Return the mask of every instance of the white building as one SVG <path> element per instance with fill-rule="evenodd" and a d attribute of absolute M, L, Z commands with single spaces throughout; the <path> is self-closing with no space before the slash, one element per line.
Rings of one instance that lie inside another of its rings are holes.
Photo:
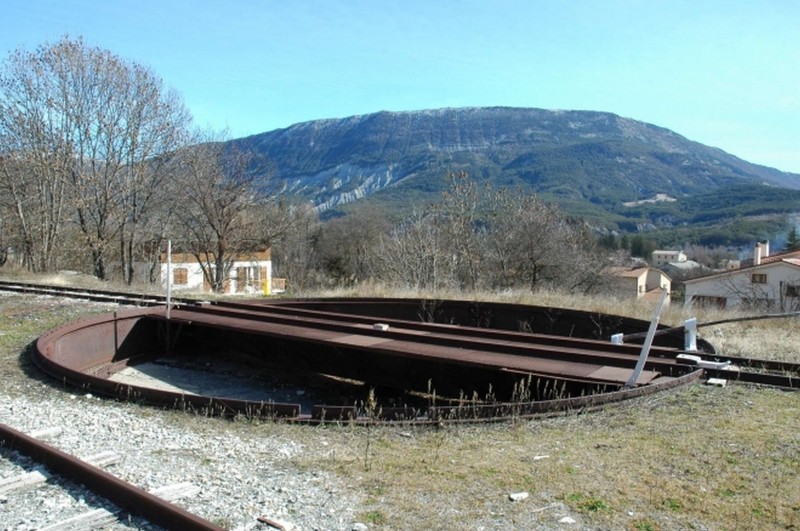
<path fill-rule="evenodd" d="M 776 308 L 782 310 L 800 310 L 800 251 L 778 254 L 769 256 L 769 245 L 760 243 L 756 245 L 752 262 L 747 261 L 743 267 L 685 281 L 685 295 L 686 305 L 697 304 L 712 305 L 721 307 L 744 306 L 760 308 Z"/>
<path fill-rule="evenodd" d="M 658 267 L 670 263 L 678 263 L 687 261 L 687 256 L 683 251 L 677 250 L 656 250 L 652 252 L 651 266 Z"/>
<path fill-rule="evenodd" d="M 622 296 L 640 299 L 651 300 L 655 302 L 659 300 L 663 291 L 670 293 L 671 289 L 671 278 L 663 272 L 657 269 L 649 267 L 634 268 L 636 269 L 620 268 L 613 268 L 610 272 L 617 280 L 617 293 Z M 669 304 L 669 295 L 666 300 L 666 304 Z"/>
<path fill-rule="evenodd" d="M 238 256 L 234 258 L 229 275 L 224 282 L 224 293 L 259 293 L 268 294 L 272 293 L 272 277 L 271 249 Z M 188 253 L 173 253 L 171 259 L 171 270 L 172 288 L 176 290 L 186 290 L 210 292 L 211 286 L 204 274 L 200 264 L 195 256 Z M 166 252 L 160 257 L 161 267 L 161 283 L 165 288 L 168 275 L 168 266 Z"/>

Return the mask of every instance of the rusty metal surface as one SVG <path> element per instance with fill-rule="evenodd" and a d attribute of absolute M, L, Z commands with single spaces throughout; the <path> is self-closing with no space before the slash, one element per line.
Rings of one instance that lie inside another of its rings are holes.
<path fill-rule="evenodd" d="M 379 322 L 389 325 L 390 329 L 399 328 L 409 333 L 416 330 L 423 334 L 440 333 L 455 333 L 464 338 L 471 337 L 497 341 L 520 341 L 535 335 L 537 344 L 555 346 L 564 345 L 573 347 L 590 349 L 595 352 L 639 354 L 641 346 L 634 343 L 614 345 L 606 337 L 600 340 L 594 339 L 539 333 L 532 334 L 527 332 L 450 324 L 413 321 L 382 316 Z M 291 301 L 262 302 L 258 304 L 238 302 L 221 301 L 200 310 L 219 315 L 239 316 L 243 319 L 262 320 L 269 320 L 273 322 L 293 322 L 289 320 L 281 321 L 281 318 L 300 320 L 306 318 L 327 320 L 334 319 L 338 323 L 361 324 L 370 329 L 379 320 L 374 317 L 336 311 L 313 310 L 295 306 Z M 668 355 L 676 349 L 655 345 L 651 351 L 653 356 Z M 365 305 L 375 307 L 381 305 L 380 300 L 369 300 L 360 304 L 354 303 L 351 311 L 356 311 Z M 391 306 L 392 301 L 383 301 L 382 306 Z M 340 301 L 336 306 L 343 306 Z M 404 299 L 405 304 L 411 302 Z"/>
<path fill-rule="evenodd" d="M 449 365 L 526 376 L 554 378 L 590 384 L 619 386 L 628 376 L 635 356 L 630 353 L 608 352 L 604 342 L 569 339 L 558 341 L 546 336 L 540 345 L 536 335 L 392 320 L 388 330 L 375 329 L 371 319 L 353 319 L 323 312 L 273 313 L 267 307 L 252 311 L 245 307 L 206 305 L 173 309 L 169 327 L 191 326 L 270 336 L 316 345 L 336 345 L 378 356 L 417 360 L 433 367 Z M 34 361 L 41 369 L 59 379 L 99 394 L 129 398 L 224 416 L 245 415 L 299 420 L 354 419 L 361 413 L 353 406 L 319 405 L 308 415 L 303 415 L 298 404 L 266 403 L 187 394 L 115 383 L 107 379 L 108 375 L 128 364 L 157 355 L 158 344 L 153 337 L 164 335 L 165 313 L 161 307 L 113 313 L 70 324 L 39 338 Z M 408 407 L 380 409 L 371 420 L 442 419 L 435 408 L 433 415 Z M 641 386 L 652 383 L 661 372 L 650 369 L 640 381 Z M 503 404 L 480 409 L 482 418 L 487 411 L 499 411 L 509 406 Z M 675 359 L 666 358 L 658 362 L 675 368 Z M 543 406 L 541 401 L 531 409 L 538 413 Z M 600 352 L 589 351 L 586 347 L 595 344 Z"/>
<path fill-rule="evenodd" d="M 5 425 L 0 424 L 0 441 L 5 447 L 19 451 L 65 477 L 82 484 L 127 511 L 142 516 L 154 524 L 170 529 L 177 529 L 195 531 L 221 531 L 222 528 L 144 490 L 122 480 L 103 470 Z"/>
<path fill-rule="evenodd" d="M 174 322 L 259 334 L 277 338 L 302 340 L 319 344 L 330 343 L 390 356 L 423 359 L 439 363 L 454 364 L 497 370 L 508 370 L 544 376 L 552 376 L 604 383 L 625 383 L 638 356 L 637 349 L 621 348 L 615 353 L 608 342 L 594 340 L 563 338 L 556 342 L 552 336 L 546 336 L 540 341 L 540 335 L 505 332 L 501 334 L 493 334 L 489 331 L 467 327 L 443 327 L 435 325 L 424 331 L 425 324 L 396 321 L 386 331 L 374 329 L 372 325 L 345 319 L 339 314 L 315 314 L 311 316 L 275 314 L 262 307 L 255 311 L 208 306 L 201 308 L 187 308 L 173 311 L 171 315 Z M 680 364 L 674 359 L 678 350 L 662 348 L 658 351 L 660 356 L 649 361 L 647 366 L 650 376 L 643 378 L 645 383 L 663 371 L 669 371 Z M 165 319 L 163 315 L 153 314 L 154 319 Z M 620 370 L 602 369 L 615 366 Z"/>
<path fill-rule="evenodd" d="M 123 352 L 145 357 L 144 352 L 150 352 L 149 357 L 158 346 L 153 337 L 155 331 L 149 328 L 143 317 L 155 313 L 163 313 L 163 308 L 143 308 L 94 317 L 68 324 L 45 334 L 38 339 L 32 358 L 35 364 L 44 372 L 57 379 L 91 392 L 128 400 L 135 399 L 151 403 L 222 416 L 251 415 L 265 418 L 280 417 L 296 417 L 300 412 L 300 404 L 266 403 L 210 396 L 194 395 L 122 384 L 108 380 L 107 376 L 115 364 L 126 364 L 131 358 L 120 358 Z"/>
<path fill-rule="evenodd" d="M 453 316 L 447 316 L 447 302 L 418 300 L 338 299 L 305 301 L 232 302 L 176 304 L 167 323 L 164 307 L 141 309 L 92 318 L 68 325 L 40 337 L 33 359 L 40 368 L 58 379 L 100 394 L 189 409 L 225 416 L 246 415 L 281 418 L 304 422 L 316 422 L 333 418 L 369 422 L 381 420 L 411 420 L 421 422 L 440 422 L 444 419 L 479 420 L 512 415 L 532 416 L 560 409 L 591 409 L 597 405 L 696 381 L 703 372 L 674 358 L 682 349 L 665 345 L 655 346 L 636 388 L 621 394 L 617 390 L 629 377 L 640 349 L 639 345 L 613 345 L 607 340 L 518 331 L 511 328 L 527 317 L 527 308 L 503 304 L 453 302 Z M 198 349 L 214 334 L 232 339 L 252 337 L 251 346 L 263 350 L 265 357 L 274 355 L 274 345 L 295 345 L 289 358 L 311 370 L 337 375 L 342 368 L 341 378 L 355 377 L 379 385 L 418 385 L 427 380 L 428 374 L 479 379 L 493 375 L 507 375 L 506 383 L 525 377 L 541 378 L 565 388 L 572 384 L 590 386 L 590 396 L 569 396 L 550 401 L 543 397 L 531 403 L 497 402 L 456 406 L 430 404 L 427 408 L 388 407 L 369 413 L 352 405 L 319 405 L 304 415 L 299 404 L 248 401 L 164 391 L 111 382 L 107 376 L 123 367 L 164 354 L 171 348 L 166 341 L 179 344 L 194 333 Z M 578 312 L 553 311 L 553 317 L 538 308 L 537 320 L 543 315 L 550 321 L 577 316 Z M 630 332 L 632 322 L 608 318 L 604 329 L 617 325 Z M 425 322 L 420 308 L 438 316 L 442 323 Z M 766 380 L 783 386 L 795 376 Z M 603 318 L 592 315 L 579 317 L 592 324 Z M 800 373 L 800 367 L 781 365 L 781 370 Z M 450 324 L 459 321 L 476 322 L 479 326 Z M 758 381 L 756 377 L 744 376 L 740 381 Z M 504 329 L 486 327 L 501 322 Z"/>

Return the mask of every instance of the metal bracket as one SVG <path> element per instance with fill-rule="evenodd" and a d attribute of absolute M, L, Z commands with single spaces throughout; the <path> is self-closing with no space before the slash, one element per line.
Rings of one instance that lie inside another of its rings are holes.
<path fill-rule="evenodd" d="M 666 301 L 669 292 L 665 289 L 662 293 L 651 321 L 638 361 L 630 378 L 623 387 L 623 389 L 634 388 L 642 372 L 652 344 L 663 307 Z"/>

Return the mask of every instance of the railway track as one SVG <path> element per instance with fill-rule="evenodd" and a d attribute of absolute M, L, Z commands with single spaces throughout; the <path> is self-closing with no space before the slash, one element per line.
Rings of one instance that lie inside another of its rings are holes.
<path fill-rule="evenodd" d="M 52 437 L 60 435 L 60 429 L 47 429 L 35 434 L 24 434 L 0 422 L 0 446 L 12 468 L 17 468 L 21 472 L 9 475 L 0 481 L 0 495 L 6 503 L 14 503 L 13 497 L 26 489 L 52 488 L 52 474 L 56 474 L 72 482 L 82 485 L 91 490 L 99 497 L 113 504 L 87 510 L 85 506 L 62 509 L 67 515 L 39 528 L 43 531 L 64 531 L 70 529 L 93 529 L 124 525 L 124 515 L 129 514 L 144 518 L 146 523 L 154 524 L 167 529 L 181 529 L 203 531 L 218 531 L 223 528 L 186 511 L 170 502 L 200 490 L 190 484 L 172 485 L 149 492 L 124 481 L 104 470 L 108 466 L 113 465 L 120 457 L 113 452 L 105 452 L 83 459 L 68 454 L 40 439 L 46 436 Z M 35 466 L 19 466 L 20 459 L 15 459 L 13 452 L 25 455 L 34 461 Z"/>
<path fill-rule="evenodd" d="M 279 324 L 304 330 L 324 330 L 336 333 L 365 335 L 380 341 L 387 339 L 401 341 L 409 353 L 416 350 L 408 344 L 420 344 L 456 349 L 461 353 L 454 358 L 476 364 L 502 365 L 503 369 L 542 376 L 572 376 L 576 379 L 599 383 L 613 383 L 619 377 L 627 375 L 641 353 L 641 345 L 634 343 L 618 345 L 608 341 L 541 334 L 531 334 L 500 330 L 391 319 L 382 319 L 378 324 L 373 317 L 311 310 L 278 304 L 256 305 L 238 302 L 222 301 L 214 304 L 187 308 L 173 315 L 178 322 L 196 322 L 200 320 L 222 327 L 235 325 L 236 321 L 259 323 Z M 656 374 L 669 375 L 679 366 L 694 365 L 705 369 L 709 376 L 750 383 L 765 384 L 788 388 L 800 388 L 800 364 L 780 361 L 721 355 L 666 347 L 652 346 L 646 366 L 654 378 Z M 620 368 L 620 372 L 606 369 L 599 375 L 591 376 L 586 367 Z M 541 366 L 525 362 L 532 358 L 549 361 Z M 481 355 L 470 357 L 463 353 L 480 351 Z"/>
<path fill-rule="evenodd" d="M 330 341 L 351 347 L 362 347 L 372 352 L 381 352 L 402 357 L 431 359 L 457 364 L 531 374 L 548 377 L 565 376 L 591 383 L 624 383 L 642 348 L 635 345 L 614 345 L 607 341 L 525 333 L 388 319 L 378 322 L 367 317 L 268 305 L 259 306 L 231 303 L 222 303 L 179 309 L 172 312 L 170 319 L 175 323 L 198 324 L 235 330 L 250 331 L 281 338 L 299 338 L 321 343 Z M 679 363 L 676 349 L 655 347 L 651 351 L 647 378 L 654 379 L 660 374 L 670 375 Z M 157 319 L 167 318 L 161 315 L 153 315 Z"/>
<path fill-rule="evenodd" d="M 453 374 L 466 379 L 473 396 L 480 383 L 509 388 L 524 378 L 564 383 L 559 397 L 551 391 L 524 401 L 510 392 L 491 403 L 433 405 L 423 414 L 404 408 L 381 408 L 381 419 L 437 421 L 449 418 L 495 418 L 512 414 L 533 415 L 558 409 L 590 409 L 601 404 L 680 385 L 702 378 L 770 385 L 793 389 L 800 387 L 800 364 L 721 356 L 715 352 L 691 351 L 665 344 L 653 346 L 635 389 L 621 390 L 643 349 L 638 343 L 613 344 L 608 337 L 591 338 L 475 326 L 447 324 L 410 319 L 411 310 L 402 306 L 430 305 L 430 301 L 372 299 L 300 301 L 285 300 L 200 302 L 193 299 L 173 299 L 171 312 L 162 311 L 166 297 L 130 293 L 0 282 L 0 290 L 70 297 L 151 308 L 135 316 L 125 330 L 147 323 L 157 323 L 149 335 L 167 335 L 172 346 L 195 334 L 195 346 L 213 342 L 215 333 L 239 343 L 249 337 L 251 350 L 276 351 L 271 345 L 302 345 L 292 350 L 291 363 L 308 367 L 311 371 L 369 382 L 374 385 L 423 391 L 436 374 L 439 382 Z M 115 363 L 76 360 L 68 374 L 51 362 L 47 349 L 54 349 L 42 338 L 38 363 L 49 374 L 112 396 L 133 395 L 158 403 L 188 403 L 194 407 L 212 404 L 225 414 L 254 413 L 297 420 L 356 417 L 362 413 L 354 405 L 323 404 L 304 414 L 299 404 L 259 403 L 214 397 L 195 397 L 109 385 L 95 377 L 99 366 L 105 377 L 136 361 L 112 352 Z M 481 313 L 476 320 L 484 323 L 509 308 L 487 304 L 479 312 L 459 310 L 461 315 Z M 78 375 L 90 365 L 96 369 L 92 375 Z M 128 340 L 129 344 L 147 343 L 147 339 Z M 463 380 L 451 384 L 455 393 Z"/>
<path fill-rule="evenodd" d="M 0 280 L 0 291 L 6 291 L 18 293 L 27 293 L 39 295 L 46 295 L 98 302 L 104 302 L 141 307 L 161 306 L 167 304 L 167 297 L 162 295 L 109 290 L 71 287 Z M 186 298 L 172 298 L 172 304 L 196 304 L 198 300 Z"/>

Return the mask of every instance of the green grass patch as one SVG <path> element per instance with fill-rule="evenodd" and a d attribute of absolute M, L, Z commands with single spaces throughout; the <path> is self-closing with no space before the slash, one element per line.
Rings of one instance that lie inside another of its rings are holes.
<path fill-rule="evenodd" d="M 663 502 L 666 508 L 672 511 L 680 511 L 683 507 L 680 501 L 676 499 L 672 498 L 668 498 Z"/>
<path fill-rule="evenodd" d="M 363 514 L 363 520 L 369 524 L 376 525 L 383 525 L 387 523 L 387 519 L 385 515 L 381 512 L 376 510 L 372 510 L 367 512 Z"/>

